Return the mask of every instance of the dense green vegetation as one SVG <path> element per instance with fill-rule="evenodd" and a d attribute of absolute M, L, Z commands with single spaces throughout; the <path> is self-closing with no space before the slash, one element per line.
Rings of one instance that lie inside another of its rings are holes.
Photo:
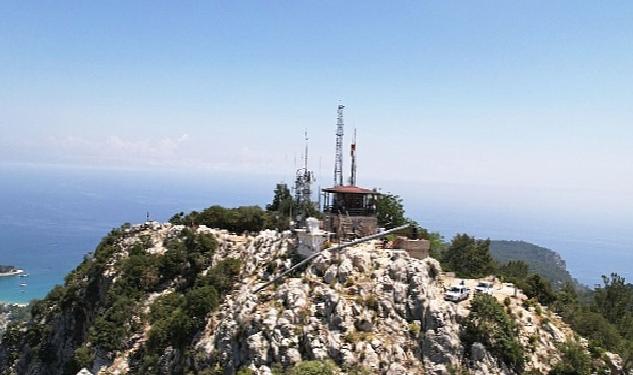
<path fill-rule="evenodd" d="M 216 265 L 204 276 L 197 277 L 192 288 L 173 292 L 160 297 L 152 304 L 148 318 L 151 327 L 147 344 L 135 355 L 140 364 L 135 372 L 142 373 L 156 373 L 159 359 L 168 346 L 179 350 L 184 351 L 191 342 L 195 333 L 204 328 L 207 314 L 217 308 L 223 295 L 230 290 L 239 272 L 241 265 L 239 260 L 233 259 L 225 259 Z M 175 372 L 182 372 L 185 366 L 185 357 L 176 366 Z"/>
<path fill-rule="evenodd" d="M 409 221 L 405 216 L 405 210 L 400 196 L 389 193 L 387 193 L 380 196 L 380 197 L 376 202 L 376 213 L 379 226 L 389 229 L 404 225 Z"/>
<path fill-rule="evenodd" d="M 339 373 L 339 369 L 333 361 L 329 360 L 323 361 L 304 361 L 299 363 L 288 371 L 288 375 L 334 375 Z"/>
<path fill-rule="evenodd" d="M 471 304 L 470 313 L 465 322 L 462 337 L 465 348 L 470 349 L 472 345 L 477 342 L 482 343 L 491 354 L 503 362 L 508 367 L 520 373 L 524 370 L 524 350 L 517 338 L 517 327 L 515 322 L 506 312 L 501 304 L 492 296 L 484 294 L 479 294 L 474 297 Z M 467 354 L 471 351 L 467 350 Z"/>
<path fill-rule="evenodd" d="M 266 211 L 277 212 L 287 217 L 291 217 L 293 212 L 296 212 L 296 206 L 295 201 L 291 194 L 291 193 L 286 184 L 278 184 L 275 189 L 272 202 L 266 206 Z"/>
<path fill-rule="evenodd" d="M 227 208 L 216 205 L 205 209 L 202 212 L 194 211 L 186 215 L 182 212 L 173 216 L 169 221 L 174 224 L 195 225 L 205 225 L 211 228 L 223 228 L 235 233 L 252 232 L 258 232 L 266 228 L 277 229 L 286 229 L 288 226 L 288 218 L 263 209 L 258 206 L 243 206 L 235 208 Z"/>
<path fill-rule="evenodd" d="M 561 361 L 550 371 L 550 375 L 587 375 L 592 374 L 592 365 L 591 358 L 584 348 L 580 344 L 573 342 L 561 344 L 559 348 L 561 351 Z"/>
<path fill-rule="evenodd" d="M 608 362 L 603 354 L 606 350 L 621 354 L 626 369 L 633 369 L 633 285 L 617 274 L 603 277 L 603 285 L 593 291 L 581 288 L 569 278 L 567 282 L 560 287 L 554 288 L 548 279 L 534 272 L 527 263 L 520 260 L 512 260 L 500 265 L 493 261 L 490 255 L 490 241 L 477 240 L 467 235 L 456 235 L 450 245 L 445 246 L 435 254 L 442 264 L 444 270 L 453 271 L 460 277 L 477 277 L 496 275 L 505 281 L 514 283 L 530 298 L 550 308 L 554 312 L 558 313 L 576 332 L 590 341 L 589 349 L 593 360 Z M 475 337 L 480 340 L 489 340 L 483 344 L 490 350 L 501 356 L 506 364 L 517 363 L 515 358 L 508 359 L 503 356 L 513 355 L 515 348 L 508 341 L 511 332 L 496 305 L 477 297 L 473 303 L 472 310 L 487 314 L 498 325 L 506 327 L 502 330 L 495 326 L 494 333 L 505 332 L 502 340 L 482 337 L 490 327 L 477 331 L 478 325 L 471 323 L 466 330 L 466 339 L 472 341 L 469 337 Z M 571 346 L 561 347 L 563 354 L 563 361 L 554 370 L 556 374 L 586 374 L 585 358 L 578 348 Z M 589 371 L 598 371 L 591 361 Z M 502 344 L 503 351 L 496 346 Z M 475 315 L 480 321 L 487 322 L 479 317 Z"/>
<path fill-rule="evenodd" d="M 234 233 L 257 232 L 266 229 L 272 229 L 285 230 L 289 228 L 290 221 L 294 220 L 299 210 L 305 211 L 307 216 L 320 217 L 320 213 L 314 205 L 310 203 L 303 207 L 298 207 L 286 184 L 277 184 L 273 194 L 273 198 L 270 204 L 266 205 L 265 210 L 258 206 L 242 206 L 234 208 L 227 208 L 217 205 L 209 207 L 199 212 L 193 211 L 187 214 L 181 212 L 174 215 L 169 221 L 173 224 L 180 224 L 189 226 L 202 225 L 212 228 L 226 229 Z"/>
<path fill-rule="evenodd" d="M 550 281 L 538 274 L 531 272 L 528 263 L 512 260 L 505 264 L 499 264 L 493 258 L 490 251 L 491 240 L 479 240 L 466 234 L 457 234 L 450 244 L 442 246 L 440 250 L 431 253 L 441 262 L 443 270 L 455 272 L 458 277 L 469 278 L 480 278 L 494 275 L 500 277 L 505 281 L 514 283 L 529 297 L 534 299 L 545 305 L 549 305 L 555 301 L 556 297 Z"/>
<path fill-rule="evenodd" d="M 208 313 L 217 307 L 222 296 L 231 290 L 241 267 L 241 262 L 236 259 L 225 259 L 212 266 L 212 261 L 217 245 L 213 235 L 198 234 L 186 227 L 177 237 L 171 238 L 164 243 L 166 250 L 164 255 L 152 254 L 145 250 L 153 245 L 149 239 L 141 236 L 139 241 L 128 246 L 127 253 L 122 253 L 118 243 L 124 235 L 124 228 L 113 231 L 100 242 L 92 257 L 88 257 L 66 277 L 64 285 L 55 287 L 43 300 L 33 303 L 31 310 L 31 321 L 10 324 L 2 339 L 6 354 L 3 358 L 2 368 L 7 368 L 21 356 L 28 346 L 28 362 L 40 361 L 50 369 L 62 367 L 63 373 L 74 374 L 82 367 L 90 367 L 97 351 L 112 354 L 127 347 L 131 336 L 141 333 L 146 322 L 152 324 L 147 344 L 139 351 L 138 366 L 131 370 L 141 373 L 156 373 L 155 363 L 167 346 L 184 350 L 190 343 L 195 333 L 203 327 Z M 157 299 L 151 306 L 149 314 L 143 312 L 144 299 L 150 293 L 169 288 L 174 292 Z M 74 355 L 69 359 L 55 339 L 59 333 L 74 350 Z M 175 373 L 184 372 L 186 358 L 183 354 L 176 363 Z M 111 283 L 103 276 L 113 270 L 116 276 Z M 61 325 L 67 331 L 55 333 L 53 327 Z"/>
<path fill-rule="evenodd" d="M 511 261 L 521 261 L 528 265 L 528 272 L 537 274 L 549 280 L 557 289 L 568 283 L 575 283 L 575 281 L 567 270 L 564 262 L 556 252 L 524 241 L 501 241 L 493 240 L 490 244 L 490 252 L 494 259 L 500 264 L 505 264 Z"/>
<path fill-rule="evenodd" d="M 73 317 L 74 325 L 68 332 L 64 332 L 63 336 L 67 343 L 77 348 L 81 347 L 83 340 L 83 333 L 87 331 L 93 323 L 90 319 L 96 312 L 104 308 L 105 296 L 100 296 L 99 292 L 102 281 L 102 275 L 115 252 L 115 245 L 122 235 L 122 230 L 112 230 L 98 245 L 93 257 L 87 258 L 73 271 L 66 276 L 64 285 L 53 288 L 43 300 L 33 302 L 31 306 L 31 319 L 27 322 L 11 323 L 4 334 L 2 342 L 7 355 L 3 357 L 2 368 L 8 368 L 24 353 L 25 348 L 29 348 L 29 362 L 41 361 L 45 366 L 61 364 L 65 373 L 74 374 L 80 369 L 80 362 L 93 355 L 91 350 L 81 350 L 76 353 L 78 358 L 69 359 L 60 356 L 60 349 L 53 344 L 55 333 L 53 327 L 61 316 Z M 129 326 L 124 325 L 113 329 L 112 342 L 121 337 L 121 330 L 125 331 Z M 112 309 L 109 318 L 124 320 L 122 316 L 127 310 L 117 315 Z"/>
<path fill-rule="evenodd" d="M 21 322 L 27 322 L 30 318 L 30 313 L 31 305 L 18 305 L 10 303 L 0 303 L 0 314 L 5 315 L 8 322 L 20 323 Z M 0 329 L 0 335 L 2 332 Z"/>
<path fill-rule="evenodd" d="M 605 349 L 618 353 L 623 357 L 625 369 L 633 369 L 633 285 L 626 282 L 624 278 L 615 274 L 603 277 L 603 285 L 592 292 L 587 296 L 578 295 L 574 287 L 569 284 L 556 294 L 556 298 L 550 307 L 555 311 L 578 333 L 590 341 L 590 351 L 594 357 L 600 357 Z"/>
<path fill-rule="evenodd" d="M 457 234 L 454 238 L 447 250 L 445 251 L 441 260 L 444 268 L 448 270 L 453 271 L 460 277 L 473 278 L 478 278 L 488 276 L 495 272 L 495 264 L 489 252 L 490 240 L 478 240 L 465 234 Z"/>
<path fill-rule="evenodd" d="M 286 226 L 289 221 L 296 220 L 298 216 L 305 216 L 302 218 L 313 217 L 321 218 L 321 214 L 318 209 L 317 205 L 310 201 L 300 204 L 292 197 L 291 193 L 286 184 L 278 184 L 276 186 L 271 204 L 266 205 L 266 211 L 271 213 L 276 218 L 278 225 L 286 223 Z"/>

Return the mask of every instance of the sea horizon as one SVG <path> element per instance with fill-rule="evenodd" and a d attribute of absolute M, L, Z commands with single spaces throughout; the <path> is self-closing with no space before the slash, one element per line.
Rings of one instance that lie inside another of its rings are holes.
<path fill-rule="evenodd" d="M 0 302 L 27 303 L 31 300 L 43 298 L 54 285 L 63 283 L 64 276 L 76 267 L 110 230 L 123 224 L 144 222 L 149 211 L 150 219 L 165 222 L 176 212 L 198 210 L 217 204 L 226 206 L 255 205 L 263 206 L 272 199 L 274 184 L 283 178 L 279 176 L 243 176 L 231 174 L 125 170 L 102 170 L 48 167 L 18 167 L 5 165 L 0 168 L 0 176 L 5 183 L 0 188 L 0 198 L 3 209 L 0 215 L 0 264 L 11 265 L 24 270 L 30 276 L 22 278 L 16 276 L 0 278 Z M 397 185 L 384 190 L 402 195 L 408 215 L 430 230 L 440 232 L 448 241 L 455 233 L 468 233 L 479 238 L 525 241 L 554 250 L 565 260 L 569 271 L 580 282 L 589 286 L 599 283 L 601 275 L 617 272 L 630 281 L 633 275 L 625 266 L 633 263 L 625 226 L 618 230 L 600 227 L 597 222 L 591 233 L 581 219 L 574 224 L 554 215 L 543 218 L 515 207 L 506 211 L 480 204 L 464 205 L 461 199 L 437 193 L 433 184 L 415 189 L 410 184 L 397 191 Z"/>

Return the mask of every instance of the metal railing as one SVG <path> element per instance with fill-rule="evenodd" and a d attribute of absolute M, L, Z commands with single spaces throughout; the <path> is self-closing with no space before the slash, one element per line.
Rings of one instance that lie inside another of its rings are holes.
<path fill-rule="evenodd" d="M 340 251 L 346 248 L 365 242 L 383 237 L 394 232 L 396 232 L 409 227 L 410 223 L 405 225 L 382 232 L 351 241 L 340 244 L 336 246 L 325 249 L 310 256 L 279 275 L 272 280 L 265 283 L 261 286 L 255 289 L 253 293 L 257 293 L 276 282 L 280 280 L 288 274 L 305 265 L 312 262 L 327 251 L 331 252 L 336 251 Z"/>
<path fill-rule="evenodd" d="M 364 208 L 350 208 L 344 209 L 339 207 L 333 206 L 326 206 L 323 208 L 323 212 L 328 213 L 339 213 L 344 215 L 353 216 L 371 216 L 376 214 L 376 209 L 368 207 Z"/>

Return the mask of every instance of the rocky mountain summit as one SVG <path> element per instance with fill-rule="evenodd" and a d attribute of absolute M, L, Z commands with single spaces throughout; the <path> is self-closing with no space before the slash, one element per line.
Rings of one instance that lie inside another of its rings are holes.
<path fill-rule="evenodd" d="M 344 373 L 409 374 L 511 374 L 521 372 L 547 373 L 560 359 L 560 344 L 566 342 L 586 343 L 556 316 L 520 293 L 503 295 L 504 286 L 500 283 L 495 297 L 504 307 L 516 328 L 516 339 L 525 349 L 525 362 L 519 369 L 501 358 L 483 342 L 468 343 L 464 336 L 465 324 L 470 313 L 471 300 L 458 303 L 444 301 L 444 289 L 454 281 L 443 273 L 438 262 L 431 258 L 414 260 L 403 250 L 382 248 L 380 242 L 369 242 L 338 252 L 326 251 L 307 267 L 255 294 L 256 289 L 296 263 L 295 243 L 292 234 L 266 230 L 256 235 L 235 235 L 223 230 L 199 227 L 193 232 L 180 225 L 154 223 L 138 228 L 124 228 L 116 232 L 96 253 L 68 277 L 60 296 L 51 295 L 35 308 L 32 322 L 8 330 L 0 348 L 0 369 L 3 374 L 46 374 L 75 373 L 84 366 L 94 374 L 156 373 L 234 374 L 238 373 L 275 374 L 302 361 L 331 359 Z M 201 293 L 231 268 L 217 269 L 228 260 L 235 260 L 239 265 L 232 285 L 217 296 Z M 214 301 L 218 305 L 176 326 L 159 316 L 196 310 L 196 301 Z M 178 248 L 178 243 L 187 248 L 186 264 L 199 264 L 172 274 L 164 271 Z M 109 302 L 118 285 L 129 279 L 139 289 L 123 305 Z M 115 340 L 105 340 L 102 326 L 113 321 L 123 322 Z M 134 259 L 149 259 L 135 279 L 130 278 L 130 261 Z M 604 367 L 618 374 L 618 356 L 611 355 Z M 205 247 L 204 238 L 213 238 L 212 252 Z M 179 331 L 192 333 L 180 338 Z"/>

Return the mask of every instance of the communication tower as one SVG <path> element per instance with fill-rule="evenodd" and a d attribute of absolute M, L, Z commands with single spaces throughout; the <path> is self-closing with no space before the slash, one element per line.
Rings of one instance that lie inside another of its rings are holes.
<path fill-rule="evenodd" d="M 297 221 L 303 223 L 310 212 L 309 210 L 311 205 L 313 208 L 313 203 L 311 199 L 312 192 L 311 189 L 311 185 L 315 180 L 313 172 L 308 169 L 308 141 L 309 139 L 306 130 L 305 137 L 305 145 L 304 164 L 303 168 L 298 169 L 296 173 L 295 188 L 295 200 L 297 207 Z"/>
<path fill-rule="evenodd" d="M 338 105 L 337 116 L 336 148 L 335 164 L 334 175 L 334 182 L 335 186 L 343 186 L 343 140 L 344 130 L 343 113 L 344 105 Z"/>

